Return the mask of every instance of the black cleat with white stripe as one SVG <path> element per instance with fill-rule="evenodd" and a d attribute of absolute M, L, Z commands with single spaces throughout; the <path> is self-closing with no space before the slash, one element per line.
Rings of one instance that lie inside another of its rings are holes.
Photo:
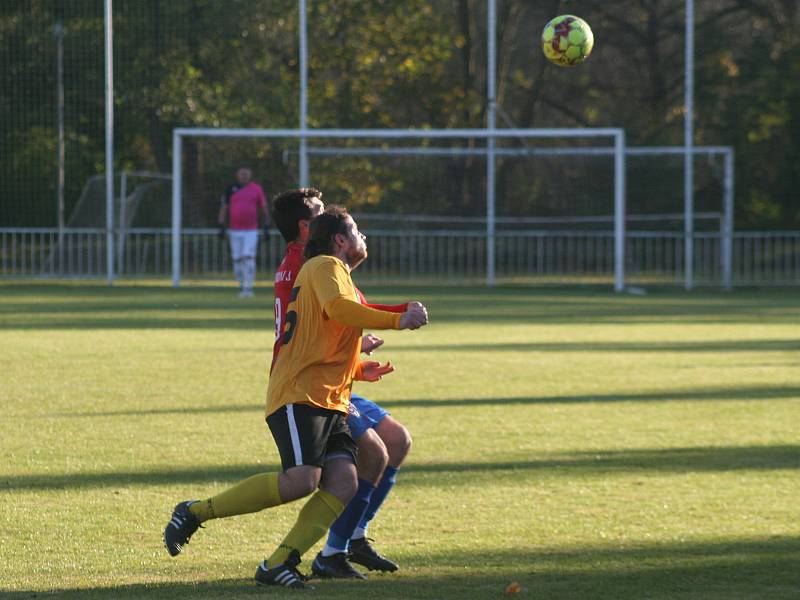
<path fill-rule="evenodd" d="M 366 579 L 365 575 L 356 570 L 348 561 L 345 553 L 341 552 L 326 557 L 319 553 L 316 557 L 312 564 L 312 572 L 317 576 L 321 578 L 354 579 L 358 579 L 362 580 Z"/>
<path fill-rule="evenodd" d="M 382 555 L 371 546 L 370 541 L 375 541 L 367 538 L 350 539 L 349 550 L 347 557 L 350 562 L 358 564 L 365 567 L 369 570 L 388 572 L 393 572 L 397 571 L 399 567 L 396 563 Z"/>
<path fill-rule="evenodd" d="M 316 588 L 304 582 L 306 578 L 296 569 L 301 561 L 298 551 L 294 550 L 284 562 L 270 569 L 264 560 L 258 567 L 255 574 L 255 580 L 257 584 L 279 586 L 295 589 L 305 589 L 312 590 Z"/>
<path fill-rule="evenodd" d="M 177 556 L 182 550 L 184 545 L 188 544 L 189 540 L 199 527 L 202 527 L 199 521 L 191 512 L 188 507 L 194 501 L 185 501 L 176 505 L 173 511 L 171 518 L 164 531 L 163 540 L 167 550 L 171 556 Z"/>

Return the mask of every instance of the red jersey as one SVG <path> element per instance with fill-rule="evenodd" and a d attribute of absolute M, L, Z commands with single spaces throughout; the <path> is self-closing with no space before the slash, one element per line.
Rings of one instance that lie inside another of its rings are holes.
<path fill-rule="evenodd" d="M 286 255 L 276 271 L 274 283 L 275 303 L 275 340 L 273 350 L 272 366 L 274 366 L 282 344 L 286 310 L 290 302 L 290 298 L 296 277 L 305 261 L 303 254 L 304 246 L 301 242 L 290 242 L 287 247 Z M 370 304 L 360 290 L 356 288 L 357 293 L 362 304 L 368 307 L 389 312 L 402 313 L 407 310 L 408 303 L 396 305 Z"/>
<path fill-rule="evenodd" d="M 274 283 L 275 305 L 275 338 L 272 364 L 274 364 L 279 352 L 283 338 L 282 333 L 285 320 L 286 310 L 290 300 L 291 291 L 298 273 L 304 262 L 304 244 L 297 242 L 290 242 L 287 247 L 286 255 L 276 271 Z"/>

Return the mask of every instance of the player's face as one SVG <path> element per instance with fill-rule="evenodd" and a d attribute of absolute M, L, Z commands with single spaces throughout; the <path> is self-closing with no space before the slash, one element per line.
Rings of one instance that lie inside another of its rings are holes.
<path fill-rule="evenodd" d="M 353 270 L 367 258 L 367 253 L 366 236 L 359 231 L 357 225 L 353 219 L 348 216 L 348 221 L 347 233 L 343 235 L 344 241 L 342 248 L 345 253 L 347 263 Z"/>
<path fill-rule="evenodd" d="M 251 176 L 251 172 L 247 169 L 243 168 L 238 170 L 236 174 L 237 180 L 240 185 L 245 185 L 249 183 Z"/>

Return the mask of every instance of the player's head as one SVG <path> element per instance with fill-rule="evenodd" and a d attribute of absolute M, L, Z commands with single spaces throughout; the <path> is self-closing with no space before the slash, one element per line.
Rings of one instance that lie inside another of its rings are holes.
<path fill-rule="evenodd" d="M 367 253 L 366 237 L 359 231 L 356 223 L 344 207 L 336 205 L 327 206 L 325 211 L 311 222 L 309 229 L 309 238 L 306 244 L 305 257 L 309 259 L 319 255 L 330 255 L 339 258 L 353 269 L 366 259 Z"/>
<path fill-rule="evenodd" d="M 241 185 L 245 185 L 251 181 L 252 173 L 250 169 L 243 167 L 236 170 L 236 176 L 237 182 Z"/>
<path fill-rule="evenodd" d="M 287 243 L 296 241 L 306 243 L 309 233 L 309 222 L 323 212 L 322 192 L 314 188 L 299 188 L 286 191 L 278 195 L 273 202 L 272 217 L 275 224 Z"/>

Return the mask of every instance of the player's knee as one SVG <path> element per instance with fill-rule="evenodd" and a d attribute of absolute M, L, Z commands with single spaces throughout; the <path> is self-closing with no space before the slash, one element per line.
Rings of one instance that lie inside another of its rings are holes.
<path fill-rule="evenodd" d="M 319 468 L 306 468 L 302 467 L 297 469 L 290 469 L 283 474 L 285 483 L 280 483 L 280 489 L 281 497 L 284 502 L 288 502 L 309 495 L 317 489 L 320 483 L 321 472 Z"/>
<path fill-rule="evenodd" d="M 306 477 L 299 481 L 298 490 L 301 494 L 301 496 L 305 496 L 310 494 L 314 492 L 318 487 L 320 482 L 320 478 L 318 474 L 317 474 Z"/>
<path fill-rule="evenodd" d="M 393 466 L 399 466 L 406 457 L 411 448 L 412 442 L 412 438 L 409 431 L 403 425 L 393 420 L 386 423 L 386 426 L 380 430 L 381 436 L 384 441 L 387 448 L 389 463 Z"/>
<path fill-rule="evenodd" d="M 385 445 L 381 444 L 374 457 L 373 461 L 375 477 L 376 481 L 379 478 L 383 471 L 389 463 L 390 456 L 388 450 Z"/>
<path fill-rule="evenodd" d="M 389 460 L 389 452 L 384 442 L 374 430 L 368 430 L 358 439 L 358 466 L 359 476 L 366 480 L 376 482 L 387 465 Z"/>
<path fill-rule="evenodd" d="M 357 473 L 354 465 L 351 462 L 349 468 L 336 468 L 334 476 L 324 476 L 321 485 L 322 489 L 336 496 L 343 504 L 347 504 L 357 491 L 358 483 Z"/>
<path fill-rule="evenodd" d="M 375 435 L 375 442 L 369 446 L 370 461 L 380 473 L 388 464 L 389 456 L 389 451 L 382 439 Z"/>
<path fill-rule="evenodd" d="M 407 457 L 412 445 L 412 439 L 409 431 L 405 427 L 401 426 L 397 437 L 392 446 L 390 461 L 393 466 L 399 466 L 402 461 Z"/>
<path fill-rule="evenodd" d="M 404 456 L 409 453 L 413 442 L 412 437 L 409 431 L 403 426 L 403 431 L 404 433 L 402 445 Z"/>

